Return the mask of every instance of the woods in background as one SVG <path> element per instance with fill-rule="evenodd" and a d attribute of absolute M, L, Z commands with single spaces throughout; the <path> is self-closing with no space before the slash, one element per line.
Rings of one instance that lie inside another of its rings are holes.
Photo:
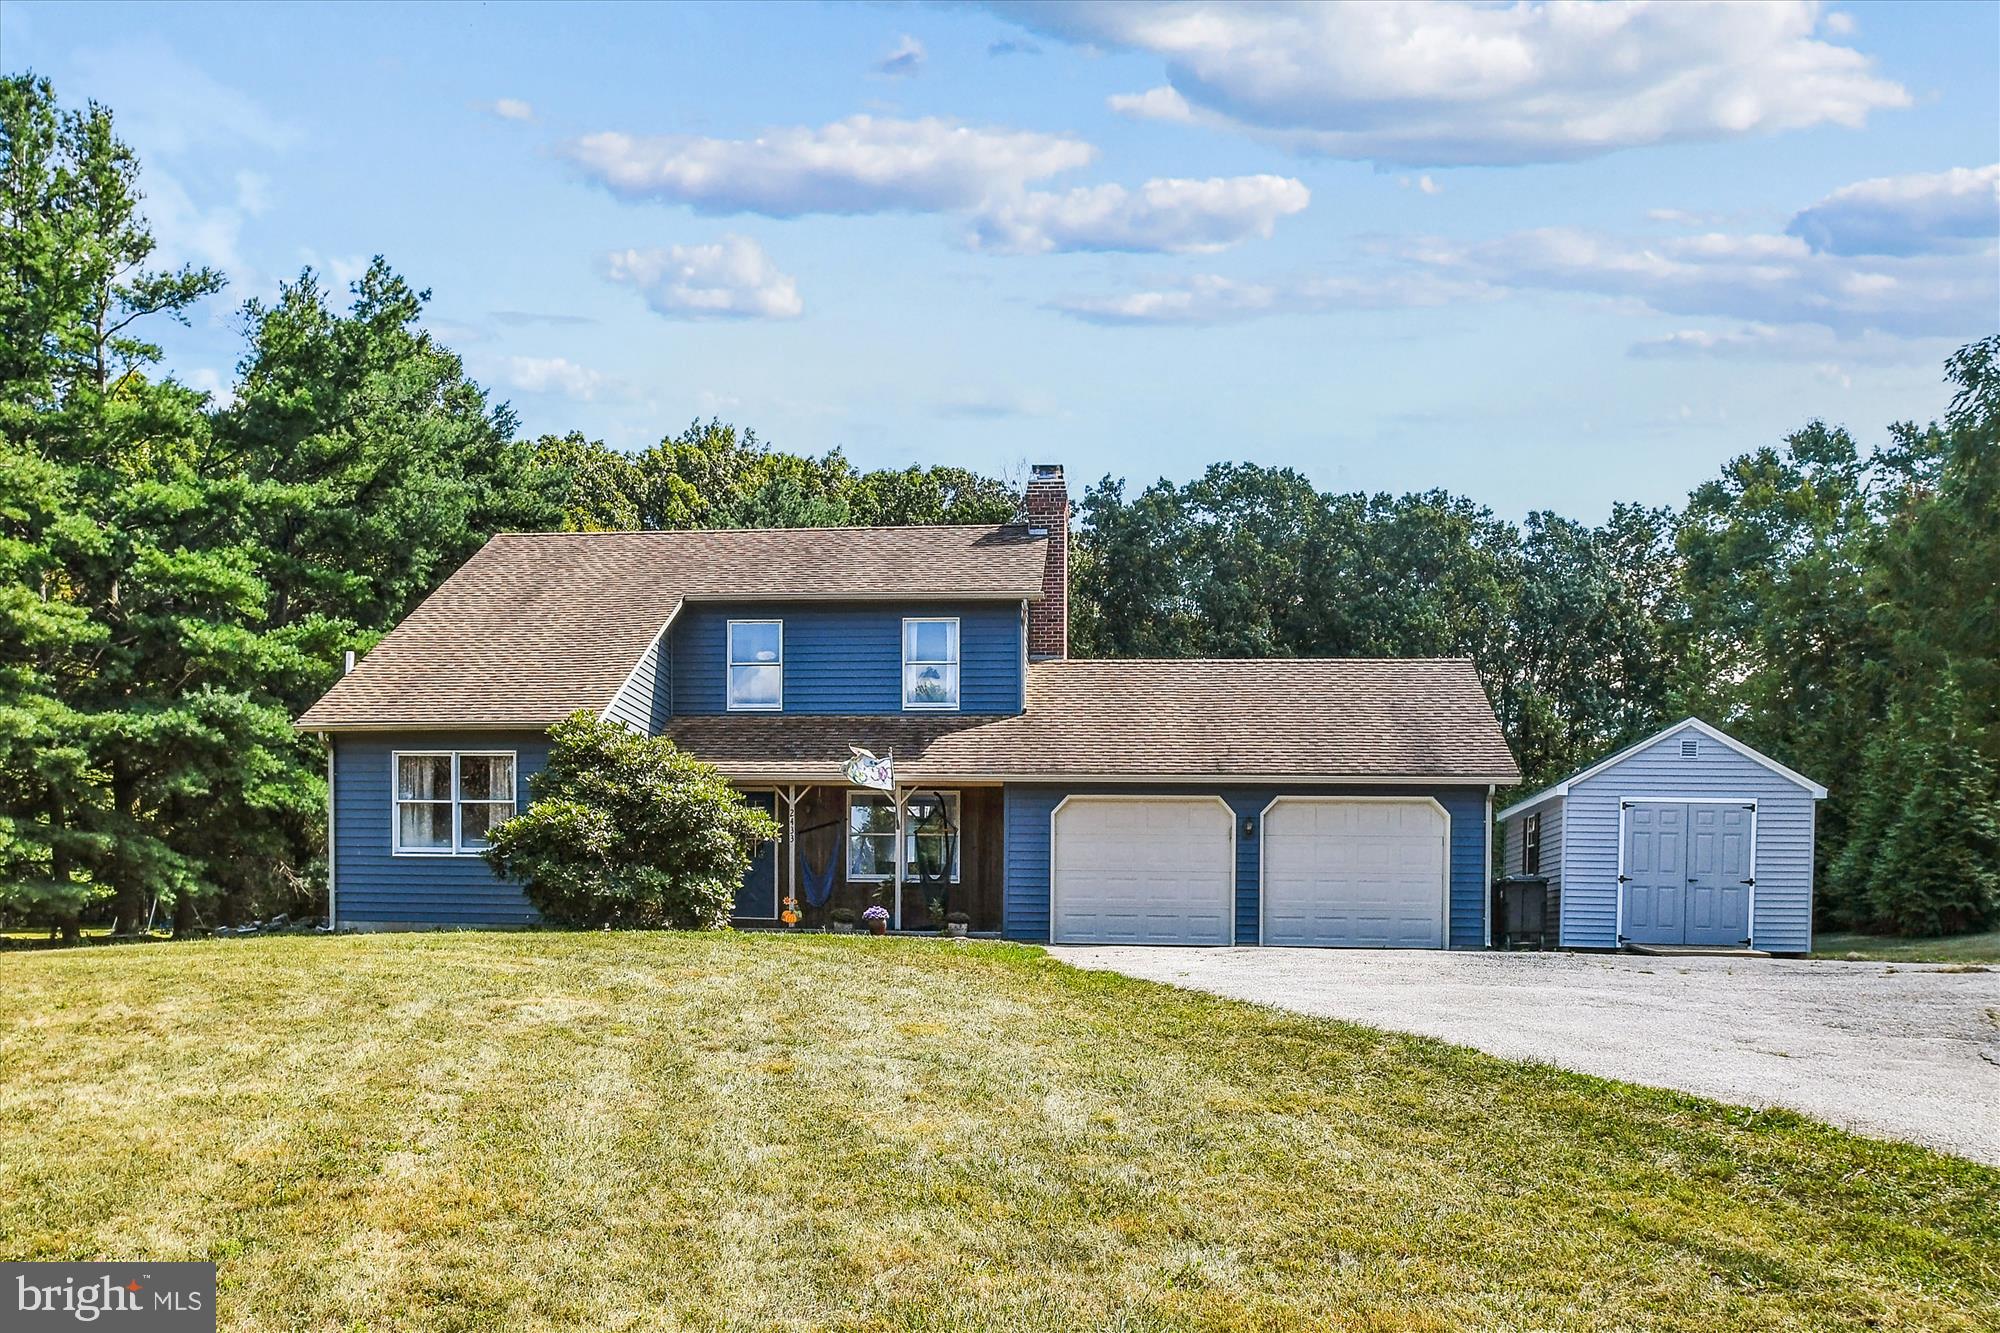
<path fill-rule="evenodd" d="M 232 399 L 221 403 L 174 380 L 145 330 L 218 294 L 222 276 L 197 266 L 157 271 L 136 187 L 138 165 L 101 107 L 63 111 L 45 80 L 0 79 L 0 919 L 58 923 L 214 920 L 311 906 L 323 885 L 324 757 L 289 721 L 332 683 L 345 649 L 365 650 L 496 530 L 996 522 L 1017 515 L 1017 486 L 954 467 L 859 471 L 840 454 L 790 455 L 719 422 L 698 423 L 634 456 L 573 434 L 522 441 L 517 423 L 420 324 L 426 299 L 379 260 L 339 298 L 308 270 L 270 301 L 242 305 L 245 344 Z M 1952 407 L 1941 425 L 1898 425 L 1872 450 L 1822 423 L 1732 461 L 1678 510 L 1622 505 L 1599 527 L 1541 512 L 1516 526 L 1463 496 L 1323 494 L 1295 471 L 1222 463 L 1188 484 L 1100 482 L 1082 498 L 1074 568 L 1074 651 L 1078 656 L 1472 655 L 1530 784 L 1540 784 L 1686 713 L 1696 713 L 1832 787 L 1822 814 L 1820 911 L 1826 923 L 1918 933 L 1989 926 L 2000 912 L 2000 338 L 1987 338 L 1951 359 Z"/>

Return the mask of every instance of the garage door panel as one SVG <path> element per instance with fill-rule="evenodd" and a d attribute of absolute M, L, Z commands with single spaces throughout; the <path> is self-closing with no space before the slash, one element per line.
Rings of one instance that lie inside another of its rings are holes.
<path fill-rule="evenodd" d="M 1233 816 L 1218 800 L 1174 797 L 1131 799 L 1081 797 L 1067 800 L 1054 817 L 1052 858 L 1053 940 L 1072 943 L 1229 944 L 1233 939 L 1234 869 Z"/>
<path fill-rule="evenodd" d="M 1447 819 L 1433 802 L 1315 798 L 1280 801 L 1264 819 L 1263 880 L 1264 943 L 1272 945 L 1438 948 L 1444 943 Z"/>

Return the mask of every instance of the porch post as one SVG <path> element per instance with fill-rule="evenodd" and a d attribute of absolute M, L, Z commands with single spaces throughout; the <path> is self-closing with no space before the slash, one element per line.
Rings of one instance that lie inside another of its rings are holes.
<path fill-rule="evenodd" d="M 902 929 L 901 916 L 901 892 L 903 884 L 904 818 L 903 794 L 900 785 L 892 783 L 892 799 L 895 810 L 895 833 L 893 883 L 892 928 L 898 930 Z"/>
<path fill-rule="evenodd" d="M 787 806 L 787 826 L 785 842 L 787 861 L 786 879 L 789 890 L 785 896 L 791 910 L 799 914 L 799 920 L 792 923 L 794 929 L 803 922 L 803 913 L 798 900 L 797 869 L 798 860 L 796 814 L 796 808 L 800 795 L 796 784 L 789 784 L 784 793 Z"/>

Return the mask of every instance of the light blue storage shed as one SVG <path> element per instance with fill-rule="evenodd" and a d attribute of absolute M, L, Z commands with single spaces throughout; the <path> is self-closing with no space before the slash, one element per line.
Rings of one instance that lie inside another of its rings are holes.
<path fill-rule="evenodd" d="M 1499 812 L 1504 874 L 1546 876 L 1557 899 L 1562 947 L 1607 949 L 1635 945 L 1748 948 L 1775 953 L 1807 953 L 1812 945 L 1816 803 L 1827 796 L 1826 788 L 1696 718 L 1689 718 Z"/>

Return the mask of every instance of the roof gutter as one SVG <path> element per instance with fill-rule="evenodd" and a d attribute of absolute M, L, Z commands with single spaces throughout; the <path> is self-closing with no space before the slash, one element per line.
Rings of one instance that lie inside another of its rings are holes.
<path fill-rule="evenodd" d="M 935 771 L 915 765 L 898 776 L 927 785 L 952 782 L 1046 786 L 1085 784 L 1115 784 L 1224 787 L 1306 785 L 1439 787 L 1443 786 L 1490 787 L 1519 779 L 1500 774 L 1402 775 L 1342 774 L 1253 774 L 1213 773 L 1201 774 L 1032 772 L 1028 773 Z M 731 780 L 747 782 L 791 781 L 827 785 L 846 785 L 837 761 L 827 760 L 814 765 L 789 768 L 775 766 L 751 768 L 709 761 Z"/>

